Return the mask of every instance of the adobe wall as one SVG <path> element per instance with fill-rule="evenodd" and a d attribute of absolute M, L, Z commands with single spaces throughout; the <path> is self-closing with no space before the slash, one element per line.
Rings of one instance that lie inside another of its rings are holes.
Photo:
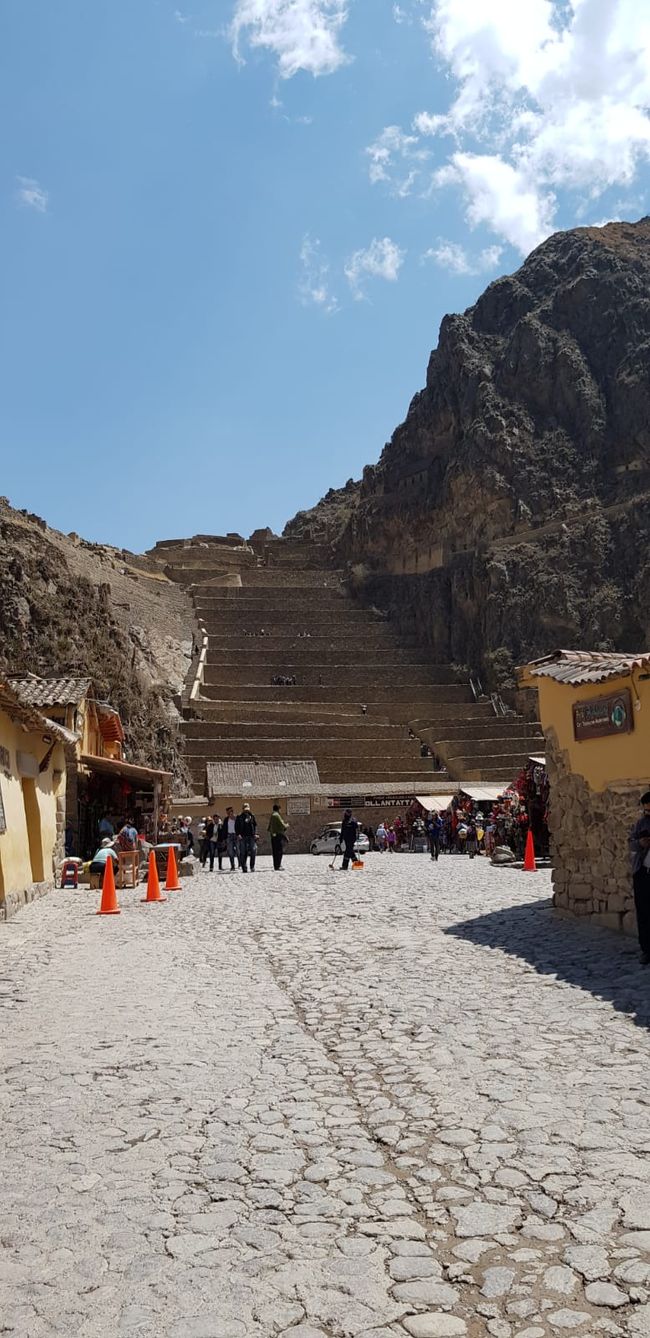
<path fill-rule="evenodd" d="M 639 816 L 640 783 L 616 783 L 615 787 L 595 792 L 583 777 L 571 771 L 567 752 L 560 749 L 555 730 L 546 728 L 546 754 L 551 790 L 549 821 L 553 867 L 553 904 L 560 913 L 578 917 L 590 916 L 591 922 L 636 935 L 636 921 L 632 890 L 630 857 L 628 845 L 629 831 Z"/>

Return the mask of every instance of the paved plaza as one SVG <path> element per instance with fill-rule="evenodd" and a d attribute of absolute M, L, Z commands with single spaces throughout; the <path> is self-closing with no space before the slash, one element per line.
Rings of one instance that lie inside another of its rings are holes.
<path fill-rule="evenodd" d="M 555 919 L 549 910 L 550 876 L 494 869 L 481 859 L 370 855 L 362 872 L 332 872 L 325 858 L 295 857 L 276 875 L 263 857 L 255 874 L 200 874 L 160 906 L 141 906 L 142 889 L 122 893 L 121 917 L 96 918 L 97 894 L 59 890 L 0 927 L 1 1076 L 0 1081 L 0 1333 L 29 1336 L 177 1338 L 480 1338 L 650 1334 L 650 973 L 637 966 L 635 944 L 616 935 Z"/>

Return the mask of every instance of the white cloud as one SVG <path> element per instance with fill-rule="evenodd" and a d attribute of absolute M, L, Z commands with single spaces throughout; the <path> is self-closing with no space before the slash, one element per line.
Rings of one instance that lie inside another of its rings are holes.
<path fill-rule="evenodd" d="M 389 183 L 394 194 L 403 197 L 410 194 L 419 177 L 421 166 L 429 156 L 429 150 L 421 145 L 418 135 L 405 133 L 397 124 L 385 127 L 375 141 L 364 151 L 369 161 L 369 178 L 372 183 L 385 182 Z"/>
<path fill-rule="evenodd" d="M 41 213 L 47 212 L 49 200 L 49 192 L 35 179 L 18 175 L 16 196 L 20 203 Z"/>
<path fill-rule="evenodd" d="M 541 184 L 532 182 L 524 169 L 513 166 L 497 155 L 458 153 L 453 154 L 449 163 L 438 175 L 438 185 L 459 184 L 466 203 L 466 218 L 472 228 L 483 224 L 522 253 L 527 253 L 552 231 L 555 200 L 553 194 L 542 191 Z"/>
<path fill-rule="evenodd" d="M 362 300 L 365 295 L 364 284 L 368 278 L 379 278 L 392 282 L 396 281 L 406 253 L 394 242 L 389 237 L 373 240 L 367 248 L 356 251 L 347 262 L 344 271 L 356 300 Z"/>
<path fill-rule="evenodd" d="M 286 80 L 302 70 L 317 76 L 333 73 L 349 60 L 339 41 L 341 30 L 347 20 L 348 0 L 237 0 L 231 26 L 231 33 L 236 57 L 241 60 L 240 43 L 245 38 L 252 47 L 265 48 L 273 52 L 277 59 L 280 76 Z"/>
<path fill-rule="evenodd" d="M 459 147 L 449 160 L 453 180 L 463 189 L 469 225 L 485 224 L 524 253 L 553 230 L 556 190 L 586 192 L 593 200 L 615 185 L 629 185 L 650 153 L 650 11 L 640 0 L 493 0 L 488 8 L 483 0 L 435 0 L 425 21 L 436 54 L 454 81 L 455 94 L 442 121 L 433 116 L 428 130 L 423 115 L 416 119 L 420 133 L 454 133 Z M 476 153 L 481 141 L 487 152 Z"/>
<path fill-rule="evenodd" d="M 461 244 L 440 238 L 436 246 L 427 250 L 422 257 L 423 261 L 431 260 L 455 276 L 468 276 L 489 273 L 498 267 L 502 254 L 502 248 L 496 245 L 485 248 L 472 257 Z"/>
<path fill-rule="evenodd" d="M 322 255 L 320 240 L 308 234 L 304 237 L 300 252 L 302 274 L 299 284 L 299 293 L 302 304 L 306 306 L 314 305 L 327 314 L 332 314 L 338 310 L 338 302 L 330 287 L 329 276 L 329 265 Z"/>
<path fill-rule="evenodd" d="M 430 184 L 435 188 L 454 186 L 461 194 L 469 227 L 484 226 L 525 254 L 554 230 L 559 192 L 572 196 L 576 218 L 612 187 L 629 188 L 650 158 L 650 7 L 646 0 L 490 0 L 422 0 L 423 22 L 435 56 L 446 74 L 451 92 L 446 108 L 416 113 L 409 132 L 390 126 L 396 145 L 402 135 L 410 158 L 416 158 L 424 141 L 430 152 L 441 148 L 444 135 L 453 137 L 451 151 L 434 173 Z M 372 151 L 383 147 L 381 135 L 369 151 L 375 181 L 392 185 L 400 165 L 395 152 L 375 162 Z"/>

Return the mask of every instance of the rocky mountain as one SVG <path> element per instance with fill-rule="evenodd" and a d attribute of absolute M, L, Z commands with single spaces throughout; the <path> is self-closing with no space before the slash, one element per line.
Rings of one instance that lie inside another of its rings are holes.
<path fill-rule="evenodd" d="M 288 524 L 285 534 L 331 543 L 338 557 L 347 560 L 362 598 L 383 607 L 430 648 L 435 661 L 453 660 L 481 673 L 490 687 L 512 682 L 512 665 L 557 646 L 640 649 L 650 643 L 647 594 L 650 574 L 650 218 L 634 224 L 617 223 L 556 234 L 535 250 L 518 271 L 491 284 L 472 309 L 443 319 L 437 348 L 431 353 L 426 382 L 376 464 Z"/>
<path fill-rule="evenodd" d="M 172 699 L 180 693 L 191 662 L 195 616 L 188 595 L 167 579 L 153 561 L 52 530 L 37 516 L 13 509 L 3 497 L 0 501 L 0 672 L 28 670 L 46 676 L 91 676 L 101 697 L 119 709 L 126 729 L 126 758 L 135 763 L 153 764 L 174 771 L 180 788 L 187 793 L 187 778 L 178 748 L 178 713 Z"/>

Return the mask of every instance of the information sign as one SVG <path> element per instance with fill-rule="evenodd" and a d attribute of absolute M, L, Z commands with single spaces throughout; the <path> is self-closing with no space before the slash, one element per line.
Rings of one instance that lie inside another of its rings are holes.
<path fill-rule="evenodd" d="M 577 702 L 573 705 L 574 735 L 577 742 L 612 735 L 630 733 L 634 727 L 631 692 L 627 687 L 617 693 Z"/>

